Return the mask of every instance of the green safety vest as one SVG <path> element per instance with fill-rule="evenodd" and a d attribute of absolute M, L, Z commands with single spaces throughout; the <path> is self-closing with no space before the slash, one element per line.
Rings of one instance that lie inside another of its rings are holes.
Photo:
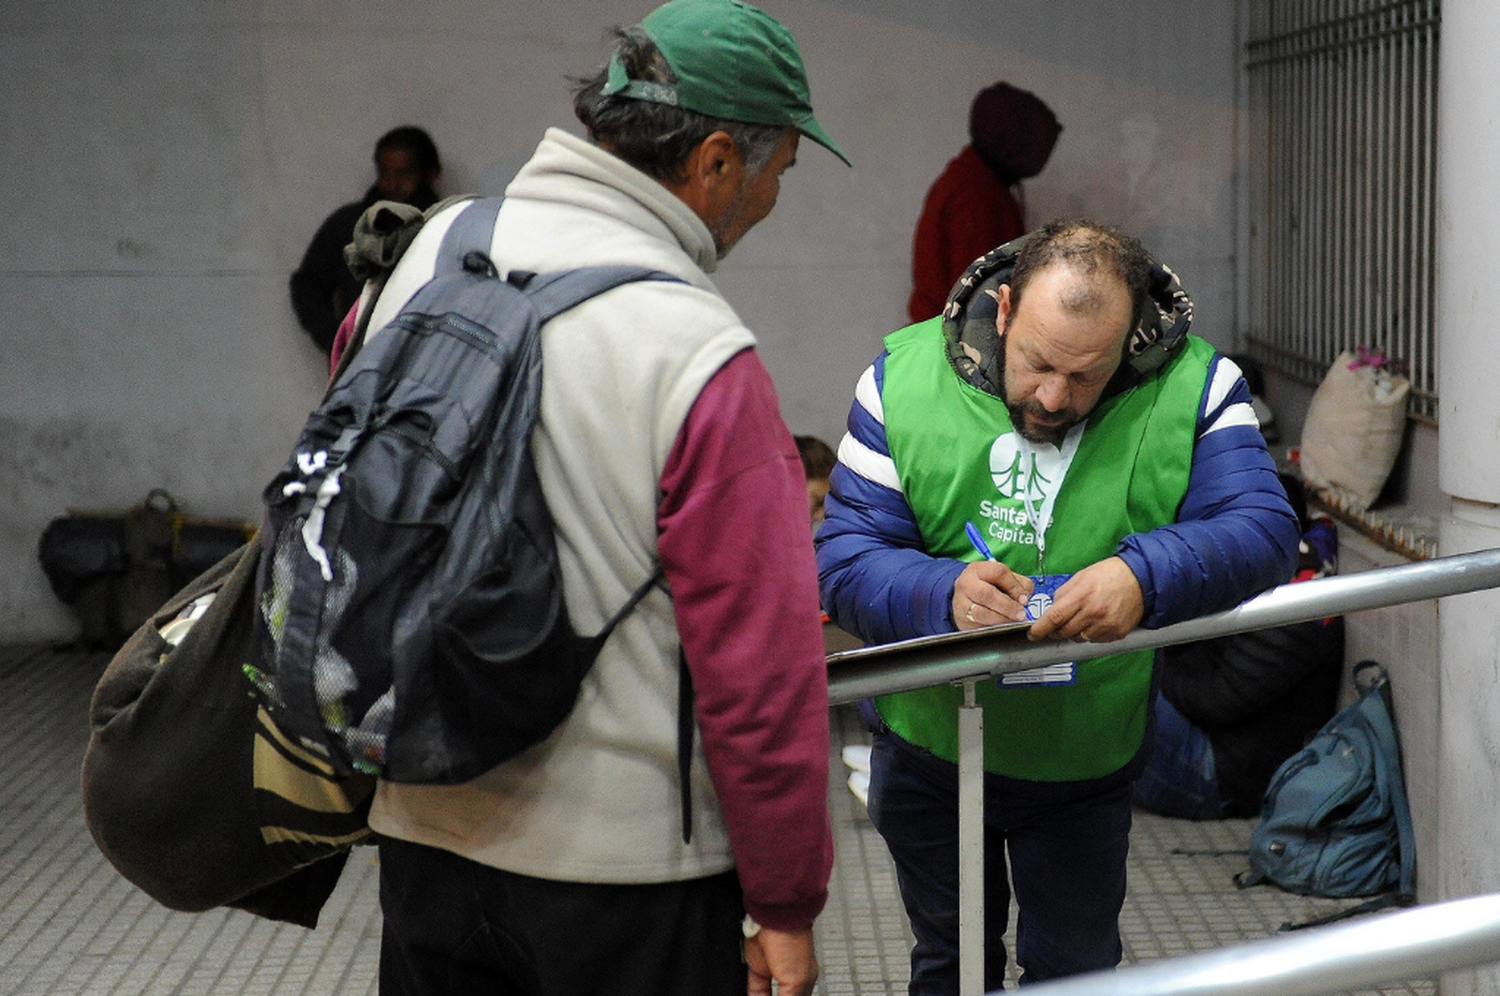
<path fill-rule="evenodd" d="M 882 395 L 887 441 L 903 493 L 914 513 L 928 554 L 968 561 L 980 559 L 964 532 L 968 520 L 981 528 L 996 559 L 1022 575 L 1037 573 L 1037 550 L 1020 489 L 1030 487 L 1034 508 L 1052 485 L 1016 460 L 1016 437 L 1004 402 L 957 377 L 946 355 L 940 319 L 934 318 L 888 335 Z M 1214 350 L 1203 340 L 1190 336 L 1184 348 L 1162 369 L 1132 389 L 1102 402 L 1091 414 L 1055 502 L 1045 537 L 1045 567 L 1048 574 L 1072 573 L 1114 554 L 1123 537 L 1174 522 L 1190 476 L 1198 410 Z M 982 680 L 976 693 L 985 715 L 985 770 L 1013 778 L 1049 782 L 1103 777 L 1125 766 L 1142 746 L 1154 651 L 1144 650 L 1078 663 L 1072 684 L 1001 686 Z M 901 737 L 953 762 L 957 760 L 957 713 L 963 689 L 949 685 L 879 697 L 876 704 L 887 725 Z"/>

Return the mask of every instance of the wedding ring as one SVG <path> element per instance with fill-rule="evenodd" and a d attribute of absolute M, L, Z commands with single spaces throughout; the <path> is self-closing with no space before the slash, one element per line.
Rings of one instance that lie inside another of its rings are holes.
<path fill-rule="evenodd" d="M 976 604 L 972 600 L 966 612 L 966 618 L 971 623 L 977 623 L 973 611 Z"/>
<path fill-rule="evenodd" d="M 1087 634 L 1079 633 L 1078 639 L 1082 642 L 1087 643 L 1091 642 Z"/>

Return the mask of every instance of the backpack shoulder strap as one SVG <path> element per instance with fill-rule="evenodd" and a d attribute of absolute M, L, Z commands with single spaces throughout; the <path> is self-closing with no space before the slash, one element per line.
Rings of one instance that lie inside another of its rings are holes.
<path fill-rule="evenodd" d="M 647 267 L 621 266 L 588 267 L 539 275 L 524 282 L 524 289 L 531 298 L 538 312 L 539 322 L 544 323 L 559 314 L 599 294 L 624 284 L 643 280 L 685 283 L 681 278 Z"/>
<path fill-rule="evenodd" d="M 1388 772 L 1393 813 L 1397 825 L 1400 871 L 1399 895 L 1403 905 L 1415 901 L 1415 847 L 1414 830 L 1405 788 L 1399 737 L 1395 727 L 1394 710 L 1388 676 L 1383 666 L 1371 661 L 1363 661 L 1354 667 L 1353 676 L 1361 695 L 1361 706 L 1370 728 L 1377 740 L 1382 756 L 1388 760 L 1393 770 Z M 1374 671 L 1373 678 L 1366 678 L 1365 673 Z"/>
<path fill-rule="evenodd" d="M 437 254 L 435 277 L 463 270 L 463 261 L 468 252 L 479 251 L 488 258 L 497 216 L 503 201 L 503 197 L 490 197 L 471 200 L 445 232 Z"/>
<path fill-rule="evenodd" d="M 537 311 L 539 325 L 597 295 L 624 284 L 639 281 L 686 282 L 670 274 L 643 267 L 619 266 L 597 266 L 540 275 L 512 271 L 508 280 L 527 294 Z M 690 843 L 692 815 L 690 771 L 695 723 L 693 688 L 684 653 L 679 646 L 678 761 L 683 842 Z M 652 575 L 630 595 L 626 602 L 593 639 L 594 653 L 598 652 L 615 628 L 665 576 L 659 561 Z"/>

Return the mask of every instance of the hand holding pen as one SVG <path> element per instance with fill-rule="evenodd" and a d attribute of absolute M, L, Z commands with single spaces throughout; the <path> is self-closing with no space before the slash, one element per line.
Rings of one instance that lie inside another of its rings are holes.
<path fill-rule="evenodd" d="M 952 599 L 952 614 L 957 629 L 966 630 L 1027 620 L 1026 605 L 1034 585 L 1030 578 L 1015 573 L 995 559 L 978 528 L 971 522 L 966 522 L 965 530 L 970 542 L 983 559 L 967 565 L 955 581 Z"/>

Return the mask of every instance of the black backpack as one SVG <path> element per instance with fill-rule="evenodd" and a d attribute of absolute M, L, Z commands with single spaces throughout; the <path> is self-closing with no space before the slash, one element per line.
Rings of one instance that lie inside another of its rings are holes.
<path fill-rule="evenodd" d="M 581 682 L 610 632 L 660 578 L 659 568 L 595 637 L 576 635 L 563 602 L 553 527 L 532 462 L 529 439 L 538 414 L 541 380 L 540 326 L 561 312 L 627 281 L 678 279 L 656 271 L 625 267 L 586 268 L 544 275 L 513 273 L 501 280 L 487 253 L 500 200 L 472 201 L 445 235 L 434 275 L 395 318 L 341 369 L 319 408 L 310 416 L 287 464 L 266 488 L 265 547 L 258 580 L 260 621 L 258 665 L 246 670 L 280 725 L 342 772 L 358 771 L 401 783 L 454 783 L 470 779 L 546 737 L 571 711 Z"/>

